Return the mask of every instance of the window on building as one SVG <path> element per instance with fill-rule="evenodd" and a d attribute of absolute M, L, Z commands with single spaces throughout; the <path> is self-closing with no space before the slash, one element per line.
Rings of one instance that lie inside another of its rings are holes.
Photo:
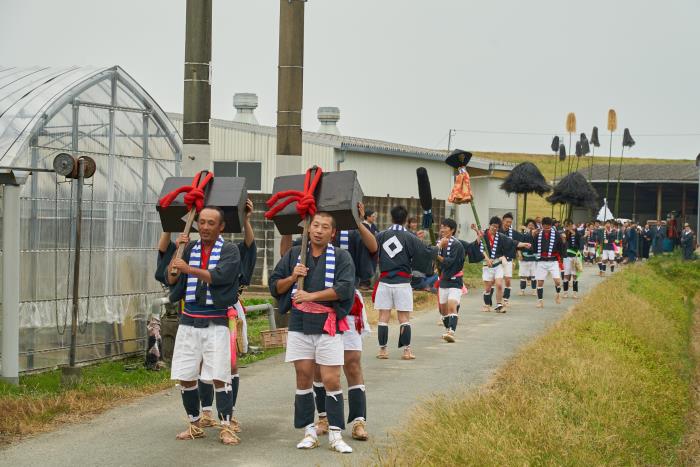
<path fill-rule="evenodd" d="M 261 189 L 262 163 L 257 161 L 213 161 L 213 168 L 214 172 L 217 176 L 230 177 L 242 177 L 246 178 L 246 186 L 249 191 L 260 191 Z"/>

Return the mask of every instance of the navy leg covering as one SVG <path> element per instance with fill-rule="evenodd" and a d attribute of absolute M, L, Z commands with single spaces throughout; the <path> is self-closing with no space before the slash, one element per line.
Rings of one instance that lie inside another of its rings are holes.
<path fill-rule="evenodd" d="M 520 290 L 525 290 L 527 286 L 527 280 L 525 279 L 520 279 Z"/>
<path fill-rule="evenodd" d="M 579 281 L 575 280 L 573 282 L 573 290 L 574 292 L 578 292 L 578 282 Z"/>
<path fill-rule="evenodd" d="M 194 422 L 200 419 L 200 403 L 198 391 L 198 387 L 196 384 L 194 387 L 188 388 L 181 386 L 181 394 L 184 408 L 188 416 L 190 422 Z"/>
<path fill-rule="evenodd" d="M 557 286 L 555 286 L 556 293 L 559 294 L 561 291 L 561 287 Z"/>
<path fill-rule="evenodd" d="M 334 427 L 340 429 L 345 429 L 343 395 L 342 390 L 335 391 L 327 392 L 326 399 L 327 416 L 330 428 Z"/>
<path fill-rule="evenodd" d="M 535 279 L 531 279 L 531 289 L 536 289 L 536 281 Z"/>
<path fill-rule="evenodd" d="M 569 282 L 570 281 L 566 280 L 564 281 L 563 282 L 563 289 L 565 292 L 569 290 Z"/>
<path fill-rule="evenodd" d="M 445 316 L 443 316 L 442 319 L 443 324 L 446 329 L 449 329 L 449 315 Z"/>
<path fill-rule="evenodd" d="M 233 411 L 233 396 L 232 389 L 230 384 L 225 384 L 224 387 L 218 388 L 215 389 L 216 404 L 219 420 L 223 422 L 230 422 Z"/>
<path fill-rule="evenodd" d="M 326 416 L 326 391 L 323 383 L 314 381 L 313 386 L 315 397 L 316 410 L 320 416 Z"/>
<path fill-rule="evenodd" d="M 457 324 L 458 320 L 458 316 L 456 314 L 454 315 L 449 316 L 449 327 L 453 332 L 456 331 Z"/>
<path fill-rule="evenodd" d="M 314 401 L 313 388 L 301 390 L 297 389 L 295 399 L 294 428 L 304 428 L 313 423 L 314 421 Z"/>
<path fill-rule="evenodd" d="M 537 298 L 541 300 L 542 298 L 543 300 L 543 288 L 537 288 Z"/>
<path fill-rule="evenodd" d="M 490 306 L 492 305 L 492 300 L 491 293 L 489 292 L 484 292 L 483 296 L 483 300 L 485 305 Z"/>
<path fill-rule="evenodd" d="M 400 348 L 404 346 L 410 346 L 411 340 L 411 327 L 410 323 L 404 323 L 400 325 L 400 333 L 398 343 L 398 347 Z"/>
<path fill-rule="evenodd" d="M 198 389 L 199 397 L 202 409 L 211 410 L 213 405 L 214 397 L 214 388 L 213 384 L 198 380 Z"/>
<path fill-rule="evenodd" d="M 388 324 L 384 323 L 379 323 L 377 328 L 378 336 L 378 342 L 380 347 L 386 347 L 386 346 L 388 342 Z"/>
<path fill-rule="evenodd" d="M 348 389 L 348 402 L 349 410 L 348 423 L 358 418 L 366 419 L 366 404 L 365 385 L 356 385 L 358 386 L 353 386 Z"/>
<path fill-rule="evenodd" d="M 238 374 L 234 374 L 236 375 L 232 375 L 231 383 L 232 393 L 232 407 L 235 409 L 236 406 L 238 393 L 239 389 L 239 385 L 240 379 Z"/>
<path fill-rule="evenodd" d="M 510 298 L 511 287 L 505 287 L 504 290 L 503 298 L 506 300 L 509 300 Z"/>

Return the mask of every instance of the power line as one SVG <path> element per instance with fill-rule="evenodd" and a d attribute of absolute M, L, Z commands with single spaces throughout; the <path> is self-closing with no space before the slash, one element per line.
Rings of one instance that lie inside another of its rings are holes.
<path fill-rule="evenodd" d="M 482 134 L 505 135 L 543 136 L 550 136 L 565 133 L 561 131 L 542 132 L 540 131 L 514 131 L 492 130 L 468 129 L 455 129 L 454 131 L 463 133 Z M 696 137 L 700 136 L 700 133 L 641 133 L 635 132 L 633 136 L 654 137 Z M 613 134 L 616 137 L 622 137 L 621 132 L 619 135 Z M 602 134 L 609 135 L 609 133 L 604 133 Z"/>

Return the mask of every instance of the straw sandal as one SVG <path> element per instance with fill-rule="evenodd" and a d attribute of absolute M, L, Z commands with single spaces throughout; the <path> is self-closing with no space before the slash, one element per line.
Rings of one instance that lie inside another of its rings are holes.
<path fill-rule="evenodd" d="M 176 440 L 191 440 L 199 438 L 203 438 L 206 437 L 206 434 L 202 428 L 196 424 L 190 423 L 187 430 L 176 435 Z"/>
<path fill-rule="evenodd" d="M 219 438 L 223 445 L 238 445 L 240 442 L 240 438 L 236 434 L 230 425 L 221 425 L 220 429 Z"/>

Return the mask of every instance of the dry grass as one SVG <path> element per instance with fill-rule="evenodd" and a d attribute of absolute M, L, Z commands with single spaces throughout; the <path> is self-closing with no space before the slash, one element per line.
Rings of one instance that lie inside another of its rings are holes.
<path fill-rule="evenodd" d="M 114 407 L 147 395 L 152 394 L 172 386 L 174 382 L 170 381 L 170 371 L 166 369 L 159 372 L 147 371 L 143 365 L 143 357 L 137 357 L 127 360 L 106 362 L 84 368 L 82 382 L 77 388 L 65 389 L 60 386 L 60 371 L 53 371 L 20 377 L 20 386 L 13 386 L 0 382 L 0 446 L 37 433 L 49 431 L 63 424 L 85 420 Z M 260 345 L 260 331 L 269 328 L 266 315 L 248 317 L 249 338 L 251 345 Z M 258 354 L 249 354 L 240 358 L 239 364 L 246 365 L 282 352 L 284 349 L 270 349 Z M 270 300 L 268 296 L 265 300 L 256 300 L 259 303 Z M 257 303 L 254 300 L 248 300 L 247 304 Z"/>
<path fill-rule="evenodd" d="M 534 163 L 540 170 L 548 181 L 553 180 L 556 158 L 552 154 L 531 154 L 476 152 L 475 156 L 489 159 L 515 163 L 526 161 Z M 548 194 L 543 197 L 533 194 L 529 194 L 528 199 L 527 213 L 530 217 L 551 215 L 551 206 L 545 199 Z M 637 158 L 624 156 L 623 164 L 685 164 L 693 162 L 689 160 Z M 593 159 L 593 164 L 608 164 L 608 154 L 597 154 Z M 579 170 L 587 168 L 591 158 L 587 156 L 581 160 Z M 613 154 L 612 161 L 613 168 L 619 164 L 619 154 Z M 518 211 L 522 213 L 523 205 L 523 197 L 519 195 L 518 204 Z M 557 178 L 559 178 L 562 163 L 557 163 Z M 555 217 L 559 217 L 559 208 L 555 207 Z M 603 151 L 601 146 L 597 151 L 607 153 L 607 150 Z"/>
<path fill-rule="evenodd" d="M 679 460 L 684 465 L 700 465 L 700 295 L 696 295 L 695 300 L 695 309 L 692 332 L 691 352 L 695 363 L 695 369 L 694 380 L 692 390 L 692 397 L 693 409 L 688 416 L 688 422 L 689 428 L 679 452 Z"/>
<path fill-rule="evenodd" d="M 29 376 L 21 378 L 21 386 L 17 387 L 4 384 L 0 385 L 0 431 L 0 445 L 15 441 L 27 436 L 54 429 L 60 425 L 88 419 L 110 408 L 162 390 L 173 384 L 169 379 L 169 371 L 149 372 L 143 368 L 141 358 L 127 361 L 104 363 L 94 367 L 85 368 L 81 385 L 73 389 L 65 390 L 60 387 L 60 376 L 58 371 Z"/>
<path fill-rule="evenodd" d="M 376 462 L 385 465 L 585 465 L 674 464 L 679 461 L 678 450 L 687 427 L 686 416 L 691 406 L 690 387 L 694 364 L 689 351 L 692 306 L 683 297 L 691 296 L 700 285 L 700 270 L 695 266 L 675 264 L 674 260 L 664 259 L 650 264 L 633 266 L 597 287 L 575 309 L 543 336 L 530 344 L 500 370 L 488 386 L 478 391 L 436 396 L 420 405 L 404 429 L 395 435 L 394 447 L 377 455 Z"/>

